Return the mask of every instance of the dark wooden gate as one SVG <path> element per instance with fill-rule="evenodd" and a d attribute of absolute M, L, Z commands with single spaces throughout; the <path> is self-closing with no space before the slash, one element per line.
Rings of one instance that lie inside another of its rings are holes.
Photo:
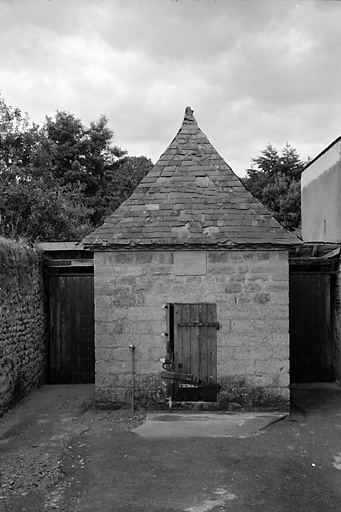
<path fill-rule="evenodd" d="M 217 317 L 215 304 L 175 304 L 169 306 L 170 310 L 169 331 L 171 350 L 171 355 L 174 365 L 174 372 L 180 377 L 173 380 L 173 400 L 178 401 L 217 401 Z M 188 380 L 181 380 L 181 374 L 190 376 Z"/>
<path fill-rule="evenodd" d="M 89 383 L 94 382 L 95 373 L 94 368 L 95 364 L 94 343 L 94 284 L 93 275 L 76 274 L 63 275 L 58 274 L 49 276 L 50 282 L 50 384 L 83 383 Z"/>
<path fill-rule="evenodd" d="M 332 355 L 331 324 L 331 295 L 330 290 L 331 280 L 330 275 L 320 273 L 290 274 L 290 295 L 289 299 L 290 309 L 290 375 L 292 383 L 332 382 L 333 378 Z"/>

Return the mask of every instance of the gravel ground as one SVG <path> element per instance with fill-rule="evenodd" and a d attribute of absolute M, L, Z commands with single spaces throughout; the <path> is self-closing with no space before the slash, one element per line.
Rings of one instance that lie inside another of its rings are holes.
<path fill-rule="evenodd" d="M 129 410 L 105 411 L 96 411 L 92 406 L 77 416 L 63 412 L 61 422 L 48 418 L 38 418 L 37 423 L 40 428 L 33 428 L 32 421 L 21 420 L 19 426 L 10 428 L 8 432 L 0 438 L 0 466 L 2 486 L 2 500 L 7 494 L 13 498 L 27 496 L 31 491 L 45 494 L 52 490 L 56 484 L 62 481 L 64 476 L 63 465 L 65 461 L 70 459 L 71 443 L 76 441 L 80 447 L 85 446 L 82 442 L 82 436 L 95 426 L 96 430 L 113 430 L 117 432 L 129 431 L 143 423 L 146 416 L 144 412 L 133 413 Z M 83 460 L 78 458 L 74 463 L 81 466 L 85 464 Z M 9 411 L 7 420 L 16 416 L 14 411 Z"/>
<path fill-rule="evenodd" d="M 292 414 L 263 431 L 244 439 L 232 438 L 144 439 L 130 431 L 145 421 L 145 412 L 129 410 L 103 411 L 94 409 L 91 398 L 93 390 L 92 386 L 45 386 L 32 394 L 0 420 L 0 467 L 2 478 L 0 498 L 0 512 L 32 511 L 37 512 L 104 512 L 108 511 L 123 512 L 223 512 L 227 511 L 250 512 L 314 512 L 341 511 L 341 388 L 295 391 Z"/>

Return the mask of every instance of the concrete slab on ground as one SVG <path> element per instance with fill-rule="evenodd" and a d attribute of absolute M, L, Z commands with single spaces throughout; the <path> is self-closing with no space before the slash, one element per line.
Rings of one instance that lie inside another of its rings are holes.
<path fill-rule="evenodd" d="M 144 424 L 131 431 L 143 437 L 155 438 L 166 437 L 231 437 L 244 438 L 253 434 L 265 428 L 271 424 L 287 416 L 285 413 L 241 413 L 237 414 L 215 413 L 173 413 L 148 413 Z"/>

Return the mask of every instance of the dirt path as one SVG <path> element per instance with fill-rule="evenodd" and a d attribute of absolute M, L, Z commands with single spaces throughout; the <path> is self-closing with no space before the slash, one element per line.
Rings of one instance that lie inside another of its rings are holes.
<path fill-rule="evenodd" d="M 64 394 L 60 390 L 51 407 L 49 400 L 57 390 L 43 388 L 36 393 L 37 398 L 32 398 L 0 421 L 0 460 L 6 499 L 0 499 L 0 512 L 27 510 L 37 512 L 61 511 L 170 512 L 243 511 L 300 512 L 341 511 L 341 390 L 296 391 L 294 413 L 286 419 L 270 426 L 266 430 L 245 439 L 229 438 L 201 438 L 145 439 L 132 433 L 131 429 L 143 421 L 144 415 L 127 411 L 97 411 L 91 407 L 86 410 L 91 394 L 91 388 L 86 393 L 73 387 Z"/>
<path fill-rule="evenodd" d="M 2 487 L 0 495 L 0 511 L 13 510 L 46 510 L 45 506 L 56 485 L 63 480 L 64 475 L 62 469 L 63 459 L 68 443 L 82 434 L 87 427 L 83 425 L 81 419 L 82 415 L 90 403 L 93 392 L 93 386 L 45 386 L 26 397 L 16 408 L 7 413 L 0 421 L 0 472 Z"/>

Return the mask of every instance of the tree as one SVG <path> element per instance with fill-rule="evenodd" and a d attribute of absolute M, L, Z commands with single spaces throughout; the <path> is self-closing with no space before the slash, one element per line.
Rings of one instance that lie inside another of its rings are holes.
<path fill-rule="evenodd" d="M 81 193 L 75 187 L 67 186 L 62 187 L 58 186 L 51 187 L 49 183 L 40 180 L 23 178 L 9 179 L 11 180 L 0 179 L 0 232 L 2 236 L 15 239 L 22 237 L 32 241 L 39 239 L 40 241 L 63 240 L 79 240 L 91 231 L 92 227 L 89 220 L 91 212 L 84 205 Z"/>
<path fill-rule="evenodd" d="M 63 184 L 55 178 L 53 170 L 51 153 L 45 149 L 48 145 L 44 132 L 36 125 L 31 123 L 27 114 L 22 114 L 20 109 L 7 106 L 4 100 L 0 96 L 0 235 L 12 238 L 24 237 L 29 240 L 55 240 L 80 239 L 92 229 L 89 219 L 92 212 L 84 203 L 80 184 Z"/>
<path fill-rule="evenodd" d="M 82 187 L 83 200 L 86 207 L 92 211 L 90 218 L 91 225 L 97 227 L 102 221 L 107 211 L 107 196 L 109 192 L 105 177 L 105 171 L 118 163 L 127 152 L 116 146 L 112 145 L 113 132 L 107 127 L 107 120 L 105 116 L 101 116 L 98 122 L 91 122 L 90 127 L 84 126 L 81 121 L 71 114 L 66 112 L 57 112 L 54 119 L 46 117 L 46 122 L 42 128 L 45 138 L 41 156 L 43 160 L 50 159 L 53 176 L 63 185 L 77 184 Z"/>
<path fill-rule="evenodd" d="M 7 106 L 3 98 L 0 95 L 0 158 L 1 170 L 12 168 L 26 168 L 32 166 L 33 162 L 32 159 L 34 151 L 39 139 L 38 126 L 34 124 L 31 124 L 27 114 L 22 114 L 20 109 Z"/>
<path fill-rule="evenodd" d="M 96 227 L 129 196 L 138 183 L 153 165 L 151 161 L 144 157 L 128 157 L 126 151 L 112 144 L 113 132 L 108 128 L 106 116 L 101 116 L 97 122 L 91 122 L 88 128 L 71 113 L 57 111 L 54 118 L 48 117 L 41 128 L 31 122 L 26 114 L 7 105 L 0 95 L 0 234 L 9 237 L 25 237 L 30 240 L 38 238 L 42 241 L 55 240 L 79 240 Z"/>
<path fill-rule="evenodd" d="M 113 132 L 107 127 L 107 120 L 105 116 L 101 116 L 98 122 L 91 122 L 90 127 L 84 126 L 80 120 L 76 118 L 70 113 L 57 111 L 54 119 L 47 117 L 43 129 L 48 145 L 47 150 L 53 158 L 54 168 L 54 174 L 65 182 L 81 181 L 88 187 L 96 189 L 98 182 L 103 179 L 105 166 L 126 154 L 126 152 L 116 146 L 112 146 Z"/>
<path fill-rule="evenodd" d="M 126 156 L 108 168 L 105 175 L 108 190 L 107 214 L 113 211 L 124 201 L 130 196 L 141 180 L 149 171 L 154 166 L 151 160 L 143 156 L 138 157 L 132 156 L 133 157 Z"/>
<path fill-rule="evenodd" d="M 274 216 L 283 226 L 292 231 L 299 229 L 301 220 L 301 204 L 300 181 L 301 173 L 305 164 L 301 161 L 297 151 L 288 144 L 284 147 L 280 154 L 275 146 L 269 144 L 261 153 L 259 157 L 252 159 L 253 164 L 250 169 L 246 169 L 247 177 L 242 180 L 247 189 L 258 199 L 273 212 Z"/>

